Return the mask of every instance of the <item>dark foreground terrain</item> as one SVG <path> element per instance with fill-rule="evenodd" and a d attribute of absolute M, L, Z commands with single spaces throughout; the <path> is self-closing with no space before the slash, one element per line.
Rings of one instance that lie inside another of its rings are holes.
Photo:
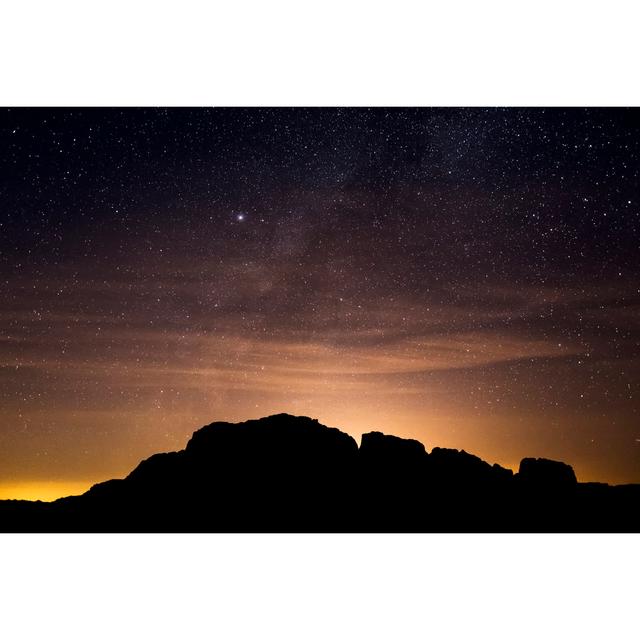
<path fill-rule="evenodd" d="M 51 503 L 0 500 L 0 530 L 22 532 L 636 532 L 640 531 L 640 485 L 614 486 L 577 482 L 572 468 L 562 462 L 525 458 L 517 474 L 462 451 L 434 448 L 429 454 L 420 442 L 374 432 L 363 435 L 360 448 L 349 435 L 311 419 L 283 414 L 237 424 L 217 422 L 197 430 L 183 451 L 157 454 L 140 463 L 126 478 L 97 484 L 81 496 L 64 498 Z"/>

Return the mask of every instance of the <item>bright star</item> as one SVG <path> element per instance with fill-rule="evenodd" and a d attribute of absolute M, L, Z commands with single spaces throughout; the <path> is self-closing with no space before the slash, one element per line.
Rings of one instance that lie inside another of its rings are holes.
<path fill-rule="evenodd" d="M 236 217 L 237 221 L 241 222 L 245 219 L 245 215 L 241 213 L 239 214 L 237 214 Z"/>

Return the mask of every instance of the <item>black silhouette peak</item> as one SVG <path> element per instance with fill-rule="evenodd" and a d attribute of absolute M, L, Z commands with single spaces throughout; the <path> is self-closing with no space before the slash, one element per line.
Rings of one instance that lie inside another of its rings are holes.
<path fill-rule="evenodd" d="M 324 426 L 315 419 L 304 416 L 295 416 L 284 413 L 234 424 L 226 422 L 214 422 L 194 432 L 186 447 L 187 451 L 205 451 L 216 456 L 218 447 L 241 445 L 248 449 L 266 447 L 282 451 L 284 447 L 290 454 L 301 453 L 304 448 L 316 445 L 322 447 L 331 443 L 336 447 L 338 442 L 357 448 L 355 441 L 348 435 L 337 429 Z M 315 455 L 321 455 L 319 450 Z"/>
<path fill-rule="evenodd" d="M 51 504 L 0 500 L 1 527 L 7 531 L 191 531 L 281 532 L 338 531 L 638 531 L 637 501 L 640 496 L 640 484 L 621 487 L 578 483 L 573 469 L 565 463 L 544 459 L 524 458 L 517 473 L 463 451 L 434 447 L 429 453 L 421 442 L 373 431 L 362 435 L 360 446 L 350 435 L 308 417 L 279 414 L 239 423 L 215 422 L 196 430 L 182 451 L 156 454 L 142 461 L 126 478 L 99 483 L 81 496 L 60 499 Z"/>

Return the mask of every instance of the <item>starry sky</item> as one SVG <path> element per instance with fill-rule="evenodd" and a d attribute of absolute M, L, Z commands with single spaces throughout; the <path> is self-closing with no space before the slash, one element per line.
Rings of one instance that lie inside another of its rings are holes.
<path fill-rule="evenodd" d="M 0 120 L 0 497 L 52 498 L 82 491 L 95 482 L 126 475 L 141 459 L 155 452 L 183 448 L 192 431 L 214 420 L 242 420 L 282 412 L 311 416 L 356 436 L 374 429 L 421 440 L 427 446 L 457 447 L 515 469 L 523 456 L 543 456 L 572 463 L 581 481 L 640 482 L 640 109 L 413 108 L 81 109 L 3 109 Z"/>

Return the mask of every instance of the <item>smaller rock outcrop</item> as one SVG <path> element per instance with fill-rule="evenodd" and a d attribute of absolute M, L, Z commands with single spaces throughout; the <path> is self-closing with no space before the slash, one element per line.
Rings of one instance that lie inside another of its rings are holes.
<path fill-rule="evenodd" d="M 519 471 L 517 476 L 521 483 L 535 487 L 552 487 L 557 489 L 562 488 L 569 488 L 577 486 L 577 479 L 572 467 L 566 463 L 542 458 L 525 458 L 520 462 Z"/>

